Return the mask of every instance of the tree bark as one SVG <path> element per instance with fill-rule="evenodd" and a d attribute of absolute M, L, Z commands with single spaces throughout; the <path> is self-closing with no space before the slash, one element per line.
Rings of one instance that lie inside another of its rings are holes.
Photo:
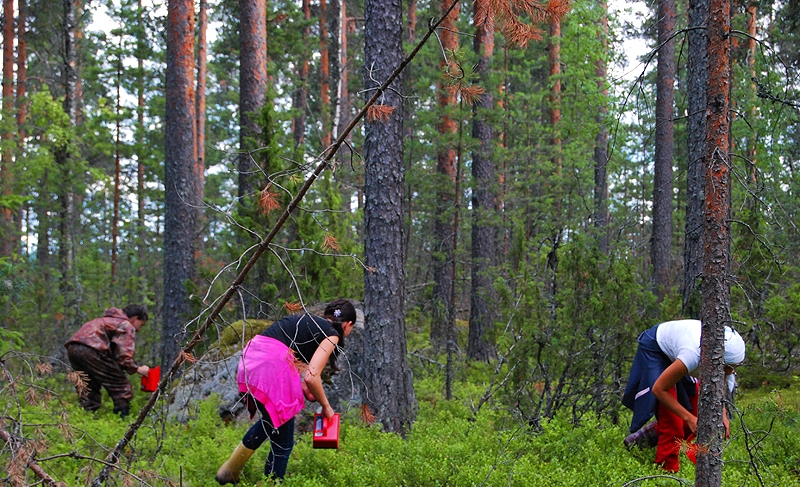
<path fill-rule="evenodd" d="M 195 221 L 196 213 L 192 206 L 196 201 L 194 193 L 196 189 L 195 174 L 196 155 L 194 71 L 194 6 L 192 0 L 169 0 L 168 5 L 167 28 L 167 58 L 165 92 L 166 102 L 165 135 L 165 181 L 164 254 L 164 319 L 162 331 L 162 366 L 167 367 L 175 359 L 186 334 L 182 326 L 187 317 L 189 309 L 186 282 L 193 280 L 195 275 L 194 244 Z"/>
<path fill-rule="evenodd" d="M 322 132 L 321 143 L 323 149 L 327 148 L 331 144 L 330 99 L 330 75 L 327 21 L 326 23 L 327 9 L 326 0 L 319 0 L 319 21 L 320 37 L 319 41 L 320 53 L 320 95 L 321 104 L 320 108 Z"/>
<path fill-rule="evenodd" d="M 240 101 L 239 105 L 240 129 L 239 188 L 240 204 L 245 204 L 245 198 L 254 197 L 254 193 L 260 190 L 258 181 L 262 180 L 259 166 L 249 152 L 258 147 L 258 142 L 261 130 L 254 117 L 262 108 L 266 100 L 267 70 L 266 0 L 239 0 L 241 45 L 240 50 Z"/>
<path fill-rule="evenodd" d="M 598 91 L 601 98 L 597 116 L 595 117 L 598 127 L 594 145 L 594 214 L 593 223 L 598 232 L 598 248 L 603 254 L 608 253 L 609 240 L 608 229 L 609 218 L 608 209 L 608 185 L 607 168 L 609 156 L 608 105 L 608 88 L 607 63 L 602 54 L 596 62 L 595 67 L 595 73 L 597 80 Z M 607 51 L 608 43 L 608 6 L 605 0 L 600 0 L 599 4 L 602 11 L 600 20 L 601 28 L 599 35 L 603 53 Z"/>
<path fill-rule="evenodd" d="M 696 487 L 717 487 L 721 485 L 723 429 L 722 418 L 725 381 L 723 369 L 724 343 L 724 327 L 731 324 L 730 303 L 730 212 L 731 182 L 729 148 L 730 117 L 729 106 L 730 56 L 730 0 L 709 0 L 708 33 L 708 69 L 705 154 L 705 215 L 702 293 L 703 293 L 700 373 L 701 377 L 701 392 L 699 403 L 697 442 L 704 447 L 697 457 Z"/>
<path fill-rule="evenodd" d="M 136 54 L 139 79 L 137 83 L 137 189 L 137 255 L 138 259 L 137 276 L 141 279 L 145 277 L 145 261 L 147 250 L 145 219 L 145 193 L 144 189 L 145 169 L 144 157 L 145 129 L 144 117 L 145 105 L 144 52 L 145 47 L 143 14 L 144 16 L 143 0 L 138 0 L 137 21 L 139 25 L 139 36 L 137 40 L 137 50 Z"/>
<path fill-rule="evenodd" d="M 348 84 L 348 32 L 349 20 L 347 16 L 346 0 L 335 0 L 339 7 L 339 17 L 338 21 L 339 31 L 338 66 L 338 88 L 336 116 L 334 125 L 335 135 L 337 138 L 341 132 L 349 123 L 352 118 Z M 346 150 L 339 150 L 340 163 L 344 164 L 348 161 L 352 154 L 349 148 Z M 347 201 L 351 200 L 348 196 Z"/>
<path fill-rule="evenodd" d="M 206 161 L 205 156 L 206 103 L 207 71 L 207 41 L 208 11 L 207 0 L 200 0 L 198 8 L 198 22 L 197 29 L 198 33 L 197 60 L 196 100 L 195 112 L 196 128 L 196 145 L 197 156 L 194 168 L 196 187 L 195 193 L 196 227 L 194 248 L 197 253 L 203 253 L 204 241 L 202 230 L 205 223 L 204 190 Z"/>
<path fill-rule="evenodd" d="M 111 278 L 112 291 L 116 280 L 117 263 L 118 255 L 118 245 L 120 202 L 121 150 L 121 88 L 122 66 L 122 40 L 120 37 L 120 49 L 117 67 L 116 112 L 115 163 L 112 226 Z"/>
<path fill-rule="evenodd" d="M 65 305 L 71 309 L 75 303 L 76 297 L 73 293 L 77 290 L 71 281 L 74 277 L 74 243 L 73 231 L 76 225 L 74 185 L 71 164 L 72 156 L 69 152 L 69 145 L 65 140 L 63 145 L 56 148 L 55 159 L 59 170 L 60 188 L 59 198 L 62 204 L 59 225 L 60 230 L 59 241 L 59 256 L 61 275 L 61 288 L 65 298 Z M 68 117 L 70 127 L 77 127 L 77 99 L 78 85 L 76 65 L 75 40 L 75 5 L 72 0 L 62 0 L 64 10 L 63 25 L 64 52 L 63 77 L 64 95 L 63 108 Z"/>
<path fill-rule="evenodd" d="M 13 75 L 14 67 L 14 5 L 13 0 L 3 0 L 3 42 L 2 119 L 7 120 L 14 112 L 14 79 Z M 7 197 L 13 194 L 13 154 L 11 141 L 13 138 L 12 127 L 8 124 L 2 132 L 1 138 L 3 146 L 0 152 L 0 184 L 2 184 L 2 194 Z M 0 257 L 9 257 L 15 249 L 16 234 L 12 210 L 6 207 L 0 207 Z"/>
<path fill-rule="evenodd" d="M 674 96 L 674 81 L 676 72 L 674 32 L 675 26 L 675 0 L 658 0 L 658 52 L 656 90 L 656 126 L 653 195 L 651 255 L 654 288 L 659 300 L 663 299 L 669 290 L 671 261 L 670 256 L 672 233 L 672 175 L 674 132 L 673 112 Z"/>
<path fill-rule="evenodd" d="M 700 284 L 703 251 L 702 242 L 704 212 L 704 185 L 705 157 L 704 152 L 706 132 L 706 91 L 708 60 L 706 22 L 708 14 L 708 0 L 693 0 L 689 3 L 688 18 L 688 31 L 687 106 L 688 113 L 687 132 L 687 190 L 682 307 L 686 318 L 701 319 L 701 300 Z"/>
<path fill-rule="evenodd" d="M 448 329 L 456 324 L 447 318 L 452 314 L 450 310 L 453 268 L 455 264 L 453 237 L 454 186 L 456 171 L 456 153 L 454 135 L 457 130 L 457 122 L 451 115 L 457 104 L 457 92 L 446 90 L 451 75 L 458 75 L 459 69 L 455 64 L 452 51 L 458 49 L 458 38 L 455 32 L 458 15 L 458 7 L 452 9 L 442 24 L 439 37 L 447 58 L 440 61 L 440 66 L 446 73 L 437 84 L 437 104 L 441 118 L 437 128 L 440 142 L 437 157 L 437 173 L 440 179 L 436 191 L 436 203 L 433 221 L 433 245 L 432 260 L 434 281 L 433 306 L 430 335 L 431 346 L 442 350 L 447 343 Z M 439 12 L 444 13 L 452 2 L 448 0 L 441 0 Z"/>
<path fill-rule="evenodd" d="M 386 90 L 382 103 L 395 108 L 387 121 L 369 120 L 365 127 L 365 223 L 364 234 L 365 262 L 373 271 L 365 273 L 365 359 L 364 382 L 366 389 L 364 400 L 387 431 L 407 433 L 416 416 L 416 402 L 411 373 L 407 359 L 405 312 L 405 279 L 403 255 L 403 197 L 404 181 L 401 98 L 394 90 Z M 377 86 L 373 78 L 381 83 L 403 60 L 402 0 L 366 0 L 365 5 L 365 66 L 369 68 L 364 80 L 366 90 L 374 90 Z M 398 90 L 403 84 L 397 78 L 391 87 Z"/>
<path fill-rule="evenodd" d="M 486 334 L 492 328 L 495 317 L 493 310 L 496 300 L 492 267 L 495 263 L 497 231 L 496 220 L 499 216 L 496 204 L 497 198 L 497 178 L 493 150 L 494 128 L 490 122 L 490 115 L 494 107 L 494 99 L 490 86 L 491 63 L 494 51 L 494 25 L 488 23 L 477 26 L 473 46 L 478 59 L 476 69 L 480 85 L 487 90 L 479 96 L 473 106 L 472 136 L 477 140 L 477 146 L 472 155 L 472 172 L 473 180 L 472 203 L 472 229 L 470 314 L 467 355 L 470 360 L 487 361 L 495 357 L 495 351 Z"/>
<path fill-rule="evenodd" d="M 558 183 L 551 186 L 555 193 L 553 197 L 555 214 L 560 214 L 561 210 L 562 191 L 561 187 L 562 165 L 562 142 L 560 132 L 561 106 L 561 60 L 560 53 L 561 31 L 561 24 L 559 16 L 552 16 L 549 20 L 549 43 L 548 47 L 549 67 L 549 72 L 551 87 L 549 100 L 550 104 L 549 111 L 550 126 L 552 133 L 551 137 L 552 153 L 552 162 Z M 552 237 L 552 246 L 547 256 L 547 261 L 549 296 L 551 311 L 551 318 L 555 318 L 556 310 L 558 250 L 561 242 L 562 224 L 557 218 Z"/>
<path fill-rule="evenodd" d="M 26 139 L 26 134 L 25 125 L 27 118 L 27 110 L 28 106 L 27 101 L 27 0 L 18 0 L 17 43 L 17 89 L 16 93 L 18 142 L 19 140 L 20 154 L 24 156 L 24 143 Z M 26 211 L 26 207 L 21 207 L 18 213 L 16 226 L 18 234 L 22 234 L 22 213 Z"/>
<path fill-rule="evenodd" d="M 308 107 L 307 100 L 307 84 L 309 68 L 309 61 L 306 52 L 308 51 L 303 51 L 302 58 L 298 64 L 298 85 L 294 91 L 293 96 L 293 108 L 295 112 L 293 119 L 292 128 L 293 138 L 295 149 L 295 159 L 299 161 L 302 152 L 300 148 L 305 142 L 305 136 L 307 112 Z M 311 19 L 310 0 L 302 0 L 302 9 L 305 21 L 308 23 Z M 302 33 L 302 41 L 304 45 L 308 44 L 310 36 L 310 26 L 307 24 Z"/>

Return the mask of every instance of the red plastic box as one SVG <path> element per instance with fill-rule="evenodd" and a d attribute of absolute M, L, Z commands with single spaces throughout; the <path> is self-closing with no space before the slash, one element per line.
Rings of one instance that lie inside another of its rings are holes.
<path fill-rule="evenodd" d="M 141 391 L 148 392 L 153 392 L 157 390 L 160 380 L 160 366 L 155 366 L 150 368 L 149 372 L 147 377 L 141 377 Z"/>
<path fill-rule="evenodd" d="M 338 449 L 339 445 L 339 435 L 340 417 L 338 413 L 329 419 L 324 418 L 321 414 L 315 414 L 314 419 L 313 448 L 320 449 L 325 448 Z"/>

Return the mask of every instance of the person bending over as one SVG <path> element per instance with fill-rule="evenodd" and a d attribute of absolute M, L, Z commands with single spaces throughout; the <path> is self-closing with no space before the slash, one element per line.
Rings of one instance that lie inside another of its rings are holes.
<path fill-rule="evenodd" d="M 323 415 L 327 418 L 333 417 L 334 411 L 325 394 L 320 375 L 330 357 L 332 369 L 337 370 L 336 361 L 339 352 L 356 321 L 355 307 L 349 300 L 338 299 L 328 304 L 322 317 L 306 314 L 292 314 L 277 321 L 246 344 L 238 366 L 237 381 L 240 393 L 244 394 L 250 406 L 253 402 L 261 417 L 247 432 L 228 460 L 219 469 L 215 478 L 220 484 L 237 483 L 244 465 L 265 440 L 270 439 L 271 450 L 265 464 L 264 473 L 266 477 L 284 478 L 294 442 L 294 417 L 305 406 L 304 397 L 321 405 Z M 249 407 L 252 418 L 255 409 Z"/>
<path fill-rule="evenodd" d="M 114 403 L 113 411 L 123 417 L 130 413 L 130 402 L 133 396 L 133 388 L 125 372 L 146 377 L 150 371 L 147 365 L 138 365 L 134 358 L 136 333 L 149 318 L 144 306 L 133 304 L 121 310 L 113 307 L 106 309 L 102 317 L 86 322 L 65 344 L 69 361 L 74 370 L 85 373 L 88 378 L 86 387 L 77 387 L 80 405 L 87 411 L 95 411 L 100 408 L 102 400 L 102 387 L 107 390 Z"/>
<path fill-rule="evenodd" d="M 639 336 L 637 349 L 623 399 L 623 404 L 634 411 L 630 431 L 633 436 L 655 415 L 655 430 L 657 437 L 655 462 L 668 472 L 677 472 L 680 467 L 679 461 L 680 443 L 697 432 L 697 402 L 699 390 L 698 376 L 700 360 L 701 321 L 695 320 L 678 320 L 661 323 L 645 331 Z M 726 378 L 730 379 L 736 366 L 743 362 L 745 357 L 745 345 L 741 335 L 726 325 L 724 335 L 724 358 Z M 726 412 L 723 412 L 723 421 L 727 437 L 730 427 Z"/>

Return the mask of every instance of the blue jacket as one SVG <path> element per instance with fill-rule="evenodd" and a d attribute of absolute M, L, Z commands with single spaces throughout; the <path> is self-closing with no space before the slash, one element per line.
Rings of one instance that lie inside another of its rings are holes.
<path fill-rule="evenodd" d="M 639 335 L 637 352 L 635 356 L 627 385 L 622 400 L 623 405 L 634 411 L 630 429 L 631 434 L 636 432 L 654 416 L 656 411 L 657 400 L 652 391 L 652 387 L 658 378 L 672 362 L 660 348 L 656 340 L 656 333 L 657 325 Z M 678 402 L 689 411 L 693 409 L 688 397 L 696 394 L 696 379 L 688 375 L 676 384 L 676 391 Z"/>

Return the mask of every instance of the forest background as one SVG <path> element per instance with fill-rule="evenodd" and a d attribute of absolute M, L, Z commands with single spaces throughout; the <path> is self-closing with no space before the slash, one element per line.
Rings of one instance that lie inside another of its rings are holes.
<path fill-rule="evenodd" d="M 513 14 L 491 21 L 470 3 L 452 10 L 390 90 L 386 91 L 333 154 L 329 149 L 389 73 L 377 63 L 369 43 L 399 37 L 407 55 L 451 2 L 402 1 L 395 28 L 369 31 L 370 1 L 170 2 L 187 9 L 182 32 L 163 4 L 125 1 L 104 4 L 114 29 L 92 30 L 94 3 L 4 2 L 1 235 L 0 353 L 5 357 L 33 355 L 65 372 L 63 343 L 78 326 L 111 305 L 147 304 L 153 318 L 137 339 L 139 360 L 168 367 L 179 356 L 194 360 L 215 347 L 225 326 L 243 318 L 273 319 L 300 306 L 342 296 L 362 299 L 400 372 L 382 371 L 400 383 L 400 412 L 391 411 L 369 377 L 362 378 L 378 398 L 373 408 L 386 429 L 403 432 L 414 420 L 416 401 L 409 371 L 423 363 L 441 373 L 445 397 L 452 397 L 452 385 L 486 362 L 502 370 L 484 401 L 496 400 L 517 420 L 534 426 L 564 413 L 577 423 L 588 413 L 619 422 L 621 392 L 640 331 L 662 320 L 700 316 L 696 218 L 690 97 L 689 12 L 679 3 L 668 16 L 658 10 L 670 2 L 649 4 L 639 31 L 600 2 L 578 1 L 520 13 L 528 24 L 515 24 Z M 730 314 L 748 344 L 748 371 L 739 381 L 754 385 L 796 375 L 800 334 L 800 285 L 798 281 L 798 215 L 797 4 L 778 2 L 732 3 L 730 154 L 731 185 Z M 634 38 L 651 48 L 640 68 L 625 68 L 621 47 Z M 368 233 L 371 202 L 397 218 L 377 233 Z M 295 209 L 290 202 L 326 155 L 329 163 Z M 380 157 L 389 172 L 376 174 L 368 162 L 383 144 L 394 152 Z M 368 185 L 386 178 L 400 183 L 398 193 L 371 189 Z M 180 350 L 197 329 L 205 331 L 190 353 Z M 386 137 L 369 140 L 369 125 L 388 127 Z M 202 326 L 222 297 L 228 296 L 208 330 Z M 215 25 L 215 40 L 206 46 L 206 27 Z M 263 249 L 258 246 L 273 227 L 279 230 Z M 249 268 L 246 262 L 259 249 L 266 254 Z M 392 306 L 369 308 L 387 295 Z M 609 75 L 633 70 L 638 78 Z M 276 214 L 290 208 L 285 224 Z M 236 282 L 245 267 L 251 275 Z"/>

